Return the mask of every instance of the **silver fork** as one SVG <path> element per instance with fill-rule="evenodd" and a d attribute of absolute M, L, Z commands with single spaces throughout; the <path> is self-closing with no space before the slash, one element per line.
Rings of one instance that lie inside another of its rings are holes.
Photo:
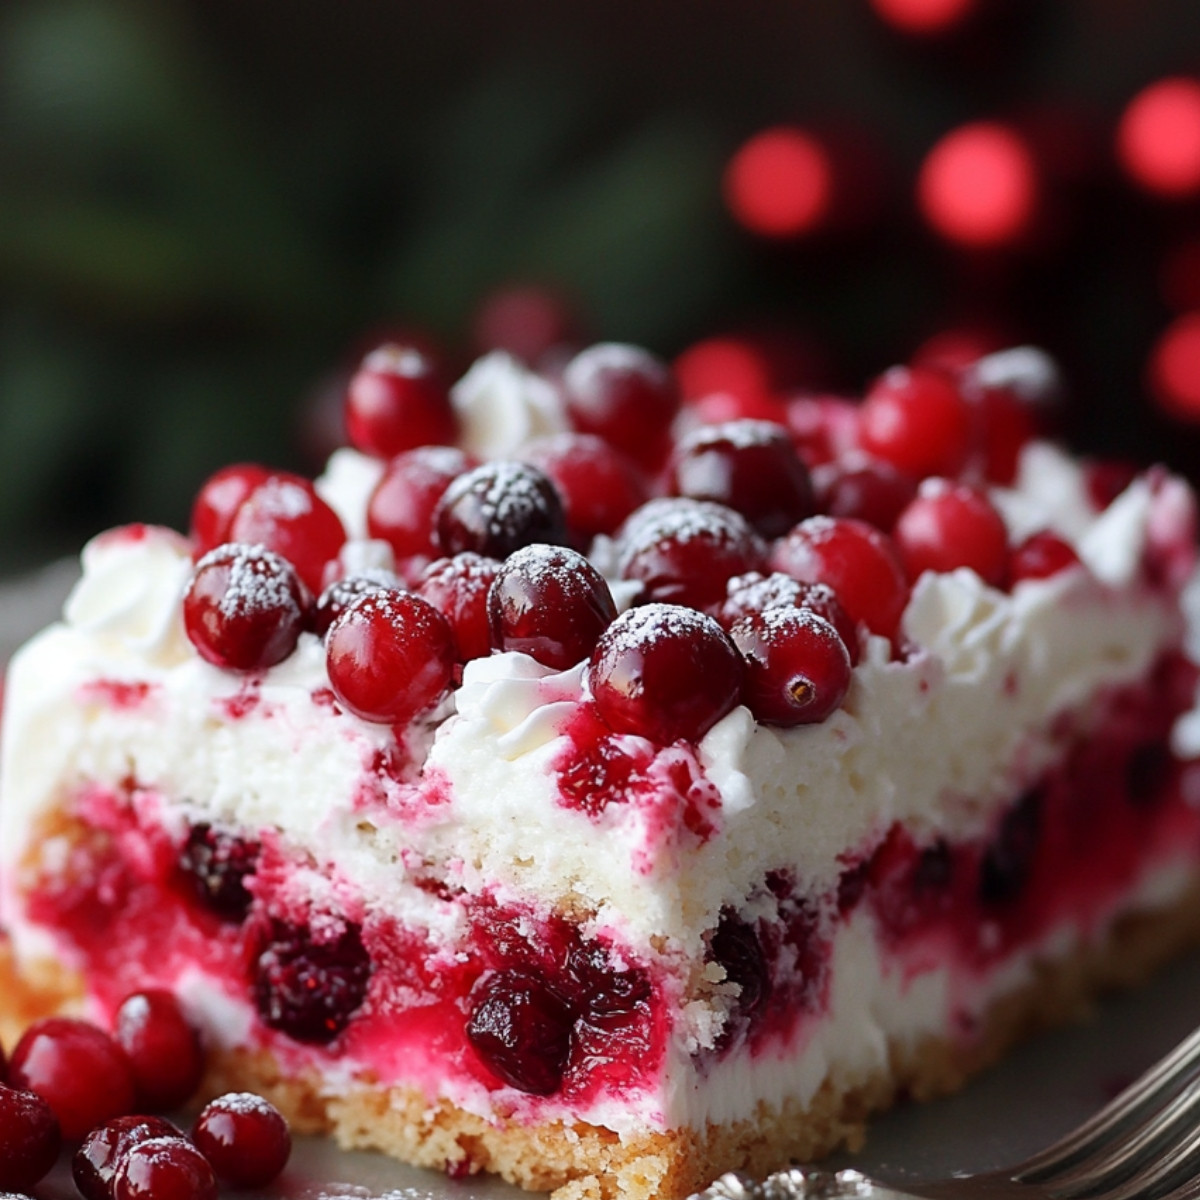
<path fill-rule="evenodd" d="M 1082 1125 L 1041 1152 L 1013 1167 L 920 1183 L 884 1183 L 851 1169 L 830 1171 L 794 1166 L 756 1182 L 738 1173 L 727 1174 L 690 1200 L 1015 1200 L 1200 1200 L 1200 1033 L 1200 1028 Z"/>

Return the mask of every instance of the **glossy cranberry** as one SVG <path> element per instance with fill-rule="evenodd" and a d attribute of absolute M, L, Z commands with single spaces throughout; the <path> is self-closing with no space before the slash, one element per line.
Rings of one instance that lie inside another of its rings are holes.
<path fill-rule="evenodd" d="M 828 584 L 803 582 L 781 572 L 766 574 L 752 572 L 728 580 L 726 597 L 715 615 L 726 632 L 741 617 L 760 614 L 771 608 L 788 607 L 810 610 L 833 625 L 846 647 L 852 666 L 857 664 L 860 654 L 858 628 L 838 599 L 835 591 Z"/>
<path fill-rule="evenodd" d="M 492 646 L 505 651 L 521 651 L 555 670 L 564 670 L 590 656 L 601 634 L 617 616 L 615 603 L 605 580 L 591 563 L 578 552 L 565 547 L 531 545 L 513 553 L 501 565 L 487 597 Z"/>
<path fill-rule="evenodd" d="M 185 1016 L 175 996 L 167 990 L 151 989 L 131 994 L 118 1007 L 113 1024 L 113 1038 L 129 1058 L 137 1089 L 139 1105 L 156 1110 L 167 1110 L 181 1105 L 193 1095 L 199 1086 L 205 1067 L 205 1060 L 198 1033 Z"/>
<path fill-rule="evenodd" d="M 736 1004 L 720 1037 L 719 1048 L 728 1047 L 748 1026 L 767 1001 L 770 991 L 770 975 L 762 945 L 753 926 L 729 910 L 723 910 L 718 926 L 712 936 L 709 948 L 709 958 L 724 968 L 726 981 L 739 987 Z"/>
<path fill-rule="evenodd" d="M 700 428 L 685 436 L 677 446 L 670 468 L 670 488 L 679 495 L 720 503 L 741 513 L 762 537 L 777 537 L 813 511 L 813 492 L 808 470 L 798 456 L 784 427 L 767 421 L 741 420 Z"/>
<path fill-rule="evenodd" d="M 113 1179 L 119 1165 L 130 1149 L 143 1142 L 158 1138 L 178 1138 L 181 1132 L 166 1119 L 153 1116 L 128 1116 L 117 1118 L 102 1125 L 90 1132 L 72 1158 L 72 1173 L 76 1186 L 86 1200 L 113 1200 Z"/>
<path fill-rule="evenodd" d="M 793 443 L 803 460 L 811 467 L 842 458 L 858 446 L 860 411 L 858 404 L 837 396 L 805 396 L 794 397 L 785 407 L 786 424 Z"/>
<path fill-rule="evenodd" d="M 404 724 L 436 703 L 452 684 L 455 655 L 454 637 L 447 621 L 428 601 L 410 592 L 376 591 L 360 597 L 336 619 L 326 635 L 326 661 L 330 685 L 342 706 L 368 722 Z"/>
<path fill-rule="evenodd" d="M 257 842 L 244 839 L 206 823 L 201 823 L 191 827 L 180 854 L 179 865 L 196 897 L 206 908 L 225 919 L 239 922 L 244 918 L 253 901 L 244 881 L 256 871 L 260 848 Z"/>
<path fill-rule="evenodd" d="M 32 1187 L 48 1173 L 56 1161 L 61 1143 L 61 1134 L 59 1122 L 48 1102 L 34 1093 L 0 1085 L 0 1189 L 27 1189 Z"/>
<path fill-rule="evenodd" d="M 200 1151 L 182 1136 L 150 1138 L 129 1148 L 118 1164 L 112 1182 L 112 1200 L 217 1200 L 218 1188 L 213 1169 Z"/>
<path fill-rule="evenodd" d="M 453 480 L 471 469 L 474 463 L 462 450 L 446 446 L 424 446 L 397 456 L 388 463 L 367 504 L 367 529 L 370 536 L 388 542 L 398 562 L 415 557 L 436 557 L 439 552 L 436 546 L 434 515 L 438 503 Z"/>
<path fill-rule="evenodd" d="M 724 598 L 726 583 L 733 576 L 761 569 L 766 563 L 766 547 L 743 516 L 720 504 L 683 498 L 654 499 L 633 513 L 621 528 L 616 539 L 617 569 L 622 578 L 641 581 L 650 600 L 705 609 L 713 608 Z"/>
<path fill-rule="evenodd" d="M 207 661 L 219 667 L 241 671 L 262 670 L 278 664 L 292 653 L 306 624 L 311 598 L 289 561 L 262 546 L 228 543 L 208 552 L 199 561 L 182 603 L 186 633 L 199 654 Z"/>
<path fill-rule="evenodd" d="M 34 1091 L 49 1104 L 59 1122 L 64 1139 L 77 1141 L 93 1128 L 114 1117 L 127 1114 L 134 1108 L 136 1093 L 133 1071 L 125 1054 L 107 1033 L 84 1021 L 70 1018 L 49 1018 L 31 1024 L 14 1048 L 10 1064 L 10 1082 L 13 1087 Z"/>
<path fill-rule="evenodd" d="M 1014 548 L 1009 559 L 1008 576 L 1010 584 L 1014 585 L 1024 580 L 1048 578 L 1060 572 L 1080 565 L 1081 561 L 1074 548 L 1061 537 L 1049 530 L 1041 530 L 1029 536 Z"/>
<path fill-rule="evenodd" d="M 206 480 L 195 497 L 191 511 L 190 533 L 199 555 L 230 540 L 230 529 L 236 512 L 253 491 L 272 474 L 267 468 L 256 464 L 241 463 L 222 468 Z"/>
<path fill-rule="evenodd" d="M 996 905 L 1011 902 L 1020 896 L 1032 872 L 1040 840 L 1042 804 L 1040 794 L 1035 791 L 1026 794 L 1002 819 L 980 862 L 979 899 L 986 905 Z"/>
<path fill-rule="evenodd" d="M 338 936 L 314 941 L 314 930 L 275 921 L 253 963 L 252 991 L 260 1017 L 266 1025 L 304 1043 L 327 1044 L 340 1034 L 365 1000 L 371 975 L 371 964 L 358 926 L 350 922 Z"/>
<path fill-rule="evenodd" d="M 919 479 L 932 475 L 955 476 L 965 463 L 973 436 L 972 411 L 951 376 L 927 366 L 893 367 L 875 382 L 865 396 L 860 415 L 859 441 L 862 449 Z"/>
<path fill-rule="evenodd" d="M 747 420 L 761 421 L 783 424 L 786 419 L 786 412 L 782 403 L 774 396 L 768 393 L 745 393 L 717 392 L 692 401 L 689 406 L 703 424 L 713 426 L 729 422 Z"/>
<path fill-rule="evenodd" d="M 487 1068 L 505 1083 L 533 1095 L 551 1095 L 560 1089 L 570 1050 L 571 1036 L 576 1017 L 570 1006 L 539 973 L 527 968 L 497 971 L 487 979 L 472 1007 L 466 1028 L 468 1041 Z"/>
<path fill-rule="evenodd" d="M 419 446 L 453 442 L 457 435 L 457 423 L 440 369 L 430 356 L 417 347 L 392 343 L 382 346 L 367 355 L 347 385 L 344 401 L 344 418 L 348 439 L 354 447 L 366 454 L 387 458 Z"/>
<path fill-rule="evenodd" d="M 999 587 L 1005 583 L 1009 559 L 1007 529 L 998 512 L 982 493 L 970 486 L 939 479 L 928 479 L 922 484 L 918 494 L 897 520 L 893 536 L 909 577 L 914 582 L 924 571 L 947 572 L 962 567 L 973 569 L 988 585 Z"/>
<path fill-rule="evenodd" d="M 1132 483 L 1139 473 L 1139 467 L 1131 462 L 1115 459 L 1098 459 L 1088 462 L 1085 467 L 1084 481 L 1092 504 L 1096 511 L 1103 511 Z"/>
<path fill-rule="evenodd" d="M 274 1181 L 287 1164 L 291 1151 L 291 1137 L 287 1122 L 278 1110 L 264 1098 L 250 1093 L 228 1093 L 214 1100 L 199 1114 L 192 1132 L 193 1141 L 212 1166 L 221 1181 L 236 1188 L 262 1188 Z"/>
<path fill-rule="evenodd" d="M 976 401 L 980 428 L 981 462 L 984 478 L 992 483 L 1005 486 L 1011 485 L 1016 477 L 1021 453 L 1024 448 L 1038 433 L 1038 421 L 1035 413 L 1027 403 L 1003 389 L 990 388 L 983 391 Z"/>
<path fill-rule="evenodd" d="M 757 614 L 740 617 L 731 627 L 728 635 L 741 654 L 745 667 L 741 698 L 760 723 L 784 727 L 822 722 L 839 707 L 850 685 L 851 665 L 847 648 L 833 625 L 810 610 L 793 607 L 774 607 Z"/>
<path fill-rule="evenodd" d="M 864 623 L 871 632 L 886 637 L 894 636 L 908 599 L 908 582 L 896 548 L 889 538 L 874 527 L 853 519 L 819 516 L 801 522 L 773 547 L 771 563 L 774 568 L 803 581 L 828 583 L 853 621 Z"/>
<path fill-rule="evenodd" d="M 320 595 L 310 613 L 309 628 L 323 638 L 335 619 L 360 596 L 380 591 L 394 591 L 403 590 L 403 586 L 398 576 L 393 572 L 376 568 L 345 576 L 329 584 Z"/>
<path fill-rule="evenodd" d="M 851 453 L 840 459 L 815 467 L 812 476 L 818 511 L 834 517 L 849 517 L 866 522 L 885 532 L 890 532 L 898 516 L 917 494 L 917 481 L 888 462 L 859 453 Z"/>
<path fill-rule="evenodd" d="M 346 533 L 337 514 L 316 492 L 311 481 L 297 475 L 278 473 L 270 476 L 253 490 L 237 510 L 230 525 L 228 541 L 265 546 L 290 562 L 310 592 L 315 595 L 322 590 L 328 565 L 337 558 L 346 540 Z"/>
<path fill-rule="evenodd" d="M 698 611 L 680 606 L 655 603 L 629 610 L 617 618 L 601 636 L 589 661 L 588 682 L 597 708 L 603 720 L 616 732 L 635 733 L 665 745 L 680 739 L 697 741 L 738 703 L 743 668 L 738 653 L 716 621 Z"/>
<path fill-rule="evenodd" d="M 562 500 L 549 477 L 536 467 L 523 463 L 498 460 L 482 465 L 456 478 L 445 491 L 435 510 L 436 543 L 445 556 L 468 551 L 499 559 L 526 545 L 534 543 L 563 544 L 567 541 L 566 518 Z"/>
<path fill-rule="evenodd" d="M 416 592 L 432 604 L 445 618 L 453 634 L 455 662 L 461 663 L 487 656 L 492 648 L 488 611 L 488 592 L 500 566 L 500 562 L 468 551 L 451 557 L 435 560 L 426 567 L 417 583 Z"/>

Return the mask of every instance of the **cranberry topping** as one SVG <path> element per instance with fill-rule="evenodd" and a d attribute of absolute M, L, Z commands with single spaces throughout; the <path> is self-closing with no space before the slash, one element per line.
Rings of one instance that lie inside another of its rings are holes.
<path fill-rule="evenodd" d="M 248 1093 L 228 1093 L 211 1102 L 198 1116 L 192 1132 L 193 1140 L 223 1182 L 237 1188 L 259 1188 L 270 1184 L 284 1169 L 291 1154 L 291 1137 L 287 1122 L 277 1109 L 262 1097 Z"/>
<path fill-rule="evenodd" d="M 814 467 L 812 477 L 818 511 L 836 517 L 849 517 L 863 521 L 889 533 L 900 514 L 916 495 L 917 481 L 890 463 L 856 452 L 837 460 Z"/>
<path fill-rule="evenodd" d="M 246 877 L 255 874 L 260 847 L 257 842 L 244 839 L 206 823 L 200 823 L 191 828 L 180 854 L 179 865 L 197 899 L 208 909 L 224 919 L 241 922 L 253 900 L 245 885 Z"/>
<path fill-rule="evenodd" d="M 1012 484 L 1016 477 L 1021 452 L 1025 445 L 1038 433 L 1038 423 L 1035 414 L 1028 403 L 1006 390 L 998 388 L 986 388 L 977 400 L 981 432 L 982 465 L 984 477 L 990 482 L 1006 486 Z"/>
<path fill-rule="evenodd" d="M 166 1119 L 153 1116 L 128 1116 L 117 1118 L 104 1124 L 90 1132 L 72 1158 L 72 1173 L 76 1186 L 86 1200 L 113 1200 L 113 1179 L 118 1167 L 133 1146 L 155 1138 L 176 1138 L 180 1136 L 179 1130 Z"/>
<path fill-rule="evenodd" d="M 453 682 L 454 638 L 446 619 L 426 600 L 409 592 L 375 591 L 360 597 L 339 616 L 326 634 L 326 661 L 330 684 L 341 705 L 364 720 L 380 723 L 406 723 L 435 704 Z"/>
<path fill-rule="evenodd" d="M 34 1093 L 0 1085 L 0 1189 L 27 1189 L 32 1187 L 48 1173 L 56 1161 L 61 1143 L 59 1122 L 47 1101 Z"/>
<path fill-rule="evenodd" d="M 618 571 L 622 578 L 636 580 L 645 585 L 648 599 L 708 610 L 723 599 L 728 578 L 764 567 L 766 559 L 765 545 L 742 515 L 720 504 L 686 498 L 658 498 L 637 509 L 619 530 L 616 541 Z"/>
<path fill-rule="evenodd" d="M 455 662 L 461 663 L 487 656 L 492 649 L 488 610 L 488 592 L 500 567 L 499 561 L 468 551 L 451 557 L 435 560 L 425 568 L 416 586 L 417 593 L 430 602 L 445 618 L 453 634 Z"/>
<path fill-rule="evenodd" d="M 500 559 L 525 545 L 534 543 L 563 544 L 568 540 L 563 502 L 549 477 L 542 471 L 529 464 L 500 460 L 484 464 L 456 478 L 445 491 L 435 510 L 436 543 L 443 554 L 450 555 L 468 551 Z"/>
<path fill-rule="evenodd" d="M 371 975 L 371 964 L 357 924 L 348 923 L 338 937 L 314 941 L 312 929 L 277 921 L 272 924 L 265 944 L 255 958 L 252 970 L 252 989 L 256 1006 L 264 1024 L 302 1042 L 325 1044 L 338 1037 L 365 1000 Z"/>
<path fill-rule="evenodd" d="M 671 467 L 670 480 L 672 491 L 690 498 L 718 502 L 741 513 L 762 537 L 778 537 L 813 511 L 813 491 L 808 469 L 798 456 L 783 425 L 757 420 L 739 420 L 697 429 L 678 444 Z"/>
<path fill-rule="evenodd" d="M 113 1022 L 113 1038 L 129 1058 L 138 1094 L 139 1105 L 157 1110 L 166 1110 L 179 1106 L 189 1099 L 198 1088 L 205 1068 L 205 1061 L 198 1033 L 187 1020 L 176 998 L 170 991 L 151 989 L 129 995 L 118 1008 Z"/>
<path fill-rule="evenodd" d="M 434 513 L 441 498 L 453 480 L 471 469 L 473 462 L 462 450 L 446 446 L 424 446 L 397 456 L 388 463 L 367 504 L 367 531 L 371 537 L 386 541 L 391 547 L 398 561 L 419 557 L 436 557 Z"/>
<path fill-rule="evenodd" d="M 715 615 L 727 633 L 735 621 L 744 616 L 753 616 L 775 607 L 791 607 L 810 610 L 833 625 L 846 647 L 852 666 L 857 665 L 860 651 L 857 624 L 851 619 L 829 584 L 804 582 L 778 571 L 766 575 L 759 572 L 751 572 L 728 580 L 726 598 Z"/>
<path fill-rule="evenodd" d="M 233 519 L 241 505 L 259 485 L 266 481 L 272 472 L 258 464 L 242 463 L 228 466 L 219 470 L 205 481 L 194 499 L 190 519 L 190 534 L 200 555 L 230 540 L 230 531 Z"/>
<path fill-rule="evenodd" d="M 737 651 L 715 620 L 695 610 L 679 606 L 654 603 L 622 613 L 602 634 L 590 659 L 587 679 L 600 717 L 615 731 L 639 734 L 665 745 L 680 739 L 697 741 L 737 704 L 744 669 Z"/>
<path fill-rule="evenodd" d="M 927 479 L 921 485 L 918 495 L 899 517 L 892 534 L 910 579 L 915 581 L 923 571 L 946 572 L 962 567 L 973 569 L 987 584 L 1000 588 L 1005 583 L 1009 560 L 1007 530 L 998 512 L 981 492 L 967 485 L 940 479 Z"/>
<path fill-rule="evenodd" d="M 217 1182 L 212 1168 L 202 1153 L 181 1135 L 147 1139 L 129 1148 L 118 1165 L 112 1180 L 112 1200 L 217 1200 L 218 1192 Z"/>
<path fill-rule="evenodd" d="M 134 1077 L 128 1058 L 112 1038 L 94 1025 L 73 1018 L 48 1018 L 31 1024 L 13 1050 L 8 1081 L 15 1087 L 34 1091 L 47 1102 L 58 1119 L 64 1139 L 72 1141 L 82 1138 L 88 1131 L 114 1117 L 129 1113 L 134 1107 L 136 1095 Z"/>
<path fill-rule="evenodd" d="M 204 660 L 223 668 L 242 671 L 265 670 L 291 655 L 306 624 L 309 596 L 291 564 L 277 553 L 263 547 L 229 543 L 208 552 L 200 559 L 183 600 L 184 626 L 190 640 Z"/>
<path fill-rule="evenodd" d="M 392 344 L 382 346 L 368 354 L 349 382 L 344 399 L 344 418 L 349 442 L 365 454 L 387 458 L 418 446 L 453 442 L 457 435 L 457 422 L 451 406 L 447 387 L 434 360 L 417 346 Z"/>
<path fill-rule="evenodd" d="M 616 617 L 616 607 L 608 586 L 598 571 L 580 554 L 568 548 L 535 544 L 512 553 L 500 567 L 487 598 L 492 644 L 503 651 L 522 651 L 550 668 L 564 670 L 589 656 L 600 635 Z"/>
<path fill-rule="evenodd" d="M 1040 792 L 1032 791 L 1023 796 L 1004 816 L 980 863 L 979 882 L 979 899 L 985 905 L 1001 905 L 1018 898 L 1031 873 L 1039 843 L 1042 802 Z"/>
<path fill-rule="evenodd" d="M 793 442 L 804 461 L 811 467 L 842 458 L 857 447 L 860 410 L 858 403 L 836 396 L 807 395 L 792 399 L 785 407 L 786 423 Z"/>
<path fill-rule="evenodd" d="M 1052 531 L 1042 530 L 1031 535 L 1014 548 L 1009 559 L 1008 576 L 1012 585 L 1028 579 L 1044 579 L 1081 564 L 1079 556 L 1071 545 Z"/>
<path fill-rule="evenodd" d="M 901 825 L 893 827 L 868 861 L 866 868 L 877 918 L 893 937 L 901 938 L 934 920 L 965 899 L 954 893 L 955 861 L 947 843 L 941 838 L 919 848 Z"/>
<path fill-rule="evenodd" d="M 381 569 L 372 569 L 346 576 L 329 584 L 318 598 L 310 614 L 309 626 L 312 631 L 323 638 L 333 621 L 360 596 L 380 591 L 401 591 L 404 585 L 395 573 Z"/>
<path fill-rule="evenodd" d="M 1127 461 L 1115 459 L 1097 459 L 1086 463 L 1084 481 L 1091 502 L 1096 511 L 1104 511 L 1133 481 L 1139 475 L 1139 467 L 1135 464 Z"/>

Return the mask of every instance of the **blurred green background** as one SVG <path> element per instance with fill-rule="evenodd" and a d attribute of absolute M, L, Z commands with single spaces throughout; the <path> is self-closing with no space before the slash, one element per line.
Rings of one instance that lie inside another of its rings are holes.
<path fill-rule="evenodd" d="M 963 314 L 994 320 L 1061 355 L 1073 382 L 1073 431 L 1092 450 L 1158 455 L 1195 474 L 1196 433 L 1155 413 L 1141 378 L 1148 348 L 1171 314 L 1157 286 L 1164 249 L 1199 224 L 1193 203 L 1164 206 L 1141 198 L 1114 176 L 1105 139 L 1128 97 L 1159 75 L 1200 68 L 1200 5 L 1193 0 L 998 0 L 967 35 L 920 42 L 888 30 L 863 0 L 628 0 L 480 3 L 371 0 L 6 0 L 0 3 L 0 571 L 12 571 L 72 549 L 92 530 L 129 518 L 184 524 L 191 493 L 216 465 L 243 458 L 313 470 L 328 446 L 329 382 L 371 330 L 392 324 L 427 329 L 459 356 L 472 352 L 472 318 L 490 290 L 516 281 L 550 285 L 569 298 L 588 337 L 635 340 L 669 356 L 697 337 L 739 328 L 781 329 L 820 349 L 826 381 L 851 389 Z M 1064 111 L 1095 133 L 1094 170 L 1074 186 L 1067 229 L 1047 252 L 977 268 L 946 250 L 922 226 L 911 201 L 912 178 L 929 145 L 957 123 L 985 116 Z M 779 122 L 853 122 L 874 140 L 886 185 L 870 228 L 844 242 L 776 246 L 740 230 L 721 204 L 720 175 L 732 151 L 758 128 Z"/>

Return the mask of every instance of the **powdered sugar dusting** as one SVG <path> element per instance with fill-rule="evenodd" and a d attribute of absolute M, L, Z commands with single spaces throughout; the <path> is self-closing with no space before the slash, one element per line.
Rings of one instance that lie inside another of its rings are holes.
<path fill-rule="evenodd" d="M 224 566 L 229 574 L 218 607 L 222 617 L 231 618 L 270 612 L 297 611 L 295 572 L 286 559 L 261 544 L 217 547 L 199 560 L 196 570 L 197 577 L 208 568 Z"/>
<path fill-rule="evenodd" d="M 657 603 L 649 603 L 628 610 L 616 619 L 606 632 L 605 639 L 618 652 L 634 651 L 641 647 L 671 638 L 690 639 L 698 633 L 708 633 L 715 629 L 721 632 L 713 619 L 695 609 L 680 605 Z"/>
<path fill-rule="evenodd" d="M 212 1105 L 218 1105 L 222 1109 L 238 1116 L 255 1115 L 276 1111 L 272 1105 L 262 1096 L 248 1092 L 231 1092 L 223 1094 L 213 1101 Z"/>
<path fill-rule="evenodd" d="M 715 502 L 679 497 L 661 497 L 650 501 L 631 514 L 617 536 L 618 569 L 623 571 L 636 554 L 664 540 L 685 544 L 698 539 L 727 544 L 756 543 L 760 540 L 746 520 L 738 512 Z"/>
<path fill-rule="evenodd" d="M 746 418 L 699 427 L 681 441 L 679 451 L 683 453 L 719 443 L 727 444 L 738 451 L 781 441 L 791 443 L 786 427 L 776 422 L 759 419 Z"/>

